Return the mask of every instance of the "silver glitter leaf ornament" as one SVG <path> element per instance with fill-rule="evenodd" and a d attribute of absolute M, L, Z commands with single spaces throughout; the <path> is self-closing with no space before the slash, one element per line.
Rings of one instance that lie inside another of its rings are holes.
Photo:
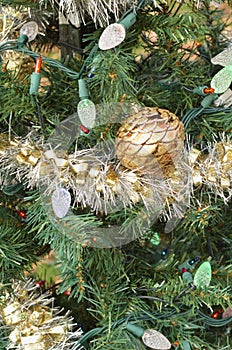
<path fill-rule="evenodd" d="M 161 350 L 166 350 L 171 348 L 171 344 L 167 338 L 161 333 L 157 331 L 152 329 L 149 329 L 145 331 L 142 337 L 144 344 L 152 349 Z"/>
<path fill-rule="evenodd" d="M 203 262 L 197 270 L 194 277 L 194 285 L 198 288 L 204 288 L 208 287 L 211 281 L 212 275 L 212 271 L 210 263 L 207 261 L 205 262 Z"/>
<path fill-rule="evenodd" d="M 215 89 L 215 93 L 224 93 L 229 87 L 232 81 L 232 64 L 227 66 L 218 72 L 213 78 L 211 82 L 211 87 Z"/>
<path fill-rule="evenodd" d="M 225 67 L 217 73 L 213 78 L 211 82 L 211 87 L 215 89 L 215 93 L 223 93 L 228 89 L 231 84 L 232 80 L 232 46 L 230 46 L 230 47 L 220 53 L 211 59 L 211 62 L 216 65 L 220 65 Z"/>
<path fill-rule="evenodd" d="M 214 103 L 217 107 L 219 106 L 223 106 L 227 108 L 231 106 L 232 106 L 232 91 L 230 88 L 228 89 L 214 101 Z"/>
<path fill-rule="evenodd" d="M 218 54 L 214 57 L 211 60 L 212 63 L 216 65 L 217 64 L 223 66 L 232 65 L 232 46 L 230 46 L 230 47 Z"/>
<path fill-rule="evenodd" d="M 66 216 L 70 207 L 71 201 L 71 196 L 68 190 L 64 188 L 58 188 L 53 192 L 51 200 L 52 202 L 52 206 L 54 213 L 58 218 L 62 218 Z"/>

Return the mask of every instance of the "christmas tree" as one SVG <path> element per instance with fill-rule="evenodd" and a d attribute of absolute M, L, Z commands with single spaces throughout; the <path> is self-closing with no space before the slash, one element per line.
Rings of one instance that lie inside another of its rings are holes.
<path fill-rule="evenodd" d="M 0 264 L 1 268 L 0 349 L 46 350 L 51 349 L 78 349 L 131 350 L 137 349 L 228 350 L 232 349 L 231 334 L 232 310 L 231 293 L 232 269 L 231 258 L 232 218 L 231 214 L 232 180 L 232 78 L 231 1 L 154 0 L 102 0 L 22 1 L 1 1 L 0 79 L 1 125 L 0 144 Z"/>

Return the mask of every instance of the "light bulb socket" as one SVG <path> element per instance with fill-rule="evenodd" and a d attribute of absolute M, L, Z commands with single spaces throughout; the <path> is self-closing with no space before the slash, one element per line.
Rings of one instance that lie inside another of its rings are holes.
<path fill-rule="evenodd" d="M 36 95 L 38 94 L 38 90 L 40 85 L 41 78 L 41 74 L 39 73 L 35 73 L 34 71 L 31 75 L 30 86 L 30 92 L 28 92 L 32 95 Z"/>
<path fill-rule="evenodd" d="M 207 55 L 207 50 L 205 46 L 206 45 L 201 45 L 197 47 L 198 52 L 202 55 L 205 56 Z"/>
<path fill-rule="evenodd" d="M 189 283 L 193 282 L 193 278 L 191 273 L 187 271 L 183 273 L 182 276 L 183 281 L 189 284 Z"/>
<path fill-rule="evenodd" d="M 195 267 L 195 263 L 196 263 L 201 259 L 198 257 L 194 257 L 196 258 L 186 260 L 186 261 L 178 266 L 179 271 L 182 272 L 182 269 L 191 270 L 193 270 Z"/>
<path fill-rule="evenodd" d="M 18 37 L 17 41 L 17 45 L 20 46 L 24 46 L 28 41 L 28 36 L 26 34 L 22 34 Z"/>
<path fill-rule="evenodd" d="M 183 350 L 191 350 L 191 347 L 189 342 L 185 340 L 183 340 L 181 345 Z"/>
<path fill-rule="evenodd" d="M 80 100 L 87 99 L 89 98 L 87 97 L 89 97 L 87 88 L 86 83 L 84 79 L 79 79 L 78 82 L 79 90 L 79 94 Z"/>
<path fill-rule="evenodd" d="M 189 260 L 188 263 L 188 264 L 192 266 L 193 265 L 200 261 L 200 257 L 196 257 L 194 258 Z"/>
<path fill-rule="evenodd" d="M 135 325 L 131 323 L 127 323 L 126 328 L 129 332 L 135 335 L 136 337 L 140 338 L 144 335 L 144 331 L 145 332 L 143 328 Z"/>
<path fill-rule="evenodd" d="M 143 336 L 144 332 L 145 332 L 143 328 L 130 323 L 127 323 L 126 325 L 126 329 L 131 333 L 136 336 L 140 338 Z"/>
<path fill-rule="evenodd" d="M 130 12 L 127 16 L 118 22 L 119 24 L 123 25 L 126 30 L 127 30 L 135 23 L 137 18 L 136 19 L 136 14 L 134 12 Z"/>
<path fill-rule="evenodd" d="M 91 139 L 93 135 L 93 130 L 91 129 L 90 128 L 88 133 L 80 129 L 80 136 L 82 136 L 87 139 Z"/>
<path fill-rule="evenodd" d="M 186 260 L 185 262 L 178 266 L 179 271 L 182 272 L 182 269 L 190 270 L 188 269 L 192 270 L 194 267 L 193 266 L 189 264 L 189 260 Z"/>
<path fill-rule="evenodd" d="M 206 96 L 205 97 L 201 102 L 201 106 L 204 108 L 208 108 L 218 96 L 217 94 L 213 93 L 211 94 L 210 94 Z"/>
<path fill-rule="evenodd" d="M 193 89 L 193 93 L 201 96 L 206 96 L 207 94 L 203 91 L 207 88 L 209 87 L 207 86 L 199 86 Z"/>

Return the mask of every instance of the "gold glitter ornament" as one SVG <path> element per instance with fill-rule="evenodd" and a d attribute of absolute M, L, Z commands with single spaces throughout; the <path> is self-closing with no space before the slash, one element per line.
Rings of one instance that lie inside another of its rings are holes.
<path fill-rule="evenodd" d="M 137 113 L 126 119 L 124 123 L 119 129 L 117 134 L 115 148 L 116 154 L 122 165 L 129 169 L 136 170 L 142 173 L 150 173 L 160 177 L 168 177 L 175 171 L 175 163 L 179 158 L 184 146 L 184 141 L 185 137 L 183 125 L 176 115 L 167 110 L 158 108 L 144 107 Z"/>

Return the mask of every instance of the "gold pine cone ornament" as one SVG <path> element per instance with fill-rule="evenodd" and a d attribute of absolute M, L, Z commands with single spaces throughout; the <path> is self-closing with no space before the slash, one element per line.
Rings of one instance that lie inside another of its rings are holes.
<path fill-rule="evenodd" d="M 128 169 L 135 170 L 143 174 L 148 173 L 160 177 L 170 177 L 175 170 L 175 165 L 179 158 L 183 150 L 185 137 L 183 124 L 176 115 L 165 109 L 153 107 L 143 107 L 140 111 L 126 119 L 123 124 L 119 129 L 117 133 L 115 147 L 116 154 L 122 165 Z"/>

